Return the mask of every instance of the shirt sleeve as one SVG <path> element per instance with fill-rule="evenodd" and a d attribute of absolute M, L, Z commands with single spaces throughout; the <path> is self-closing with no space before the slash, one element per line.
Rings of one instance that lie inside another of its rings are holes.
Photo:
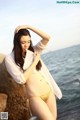
<path fill-rule="evenodd" d="M 26 83 L 26 80 L 23 73 L 20 69 L 16 64 L 13 59 L 9 56 L 6 56 L 5 59 L 5 64 L 8 72 L 17 83 L 22 84 Z"/>
<path fill-rule="evenodd" d="M 41 40 L 40 42 L 39 42 L 34 46 L 34 50 L 39 52 L 40 54 L 46 47 L 46 45 L 42 44 Z"/>

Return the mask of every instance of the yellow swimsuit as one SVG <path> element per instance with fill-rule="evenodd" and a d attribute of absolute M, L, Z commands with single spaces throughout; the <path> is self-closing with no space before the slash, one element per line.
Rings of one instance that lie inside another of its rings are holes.
<path fill-rule="evenodd" d="M 44 80 L 46 84 L 48 84 L 49 88 L 49 90 L 47 92 L 43 93 L 39 96 L 37 95 L 28 97 L 30 98 L 35 97 L 39 97 L 43 100 L 46 101 L 48 98 L 50 94 L 50 93 L 52 90 L 49 84 L 45 79 L 46 79 L 44 75 L 40 72 L 39 73 L 42 77 Z M 34 74 L 37 73 L 37 72 L 34 68 Z M 42 82 L 43 80 L 39 80 Z M 45 89 L 45 88 L 44 87 L 44 89 Z"/>
<path fill-rule="evenodd" d="M 47 100 L 50 94 L 51 90 L 45 94 L 40 96 L 41 99 L 45 101 Z"/>

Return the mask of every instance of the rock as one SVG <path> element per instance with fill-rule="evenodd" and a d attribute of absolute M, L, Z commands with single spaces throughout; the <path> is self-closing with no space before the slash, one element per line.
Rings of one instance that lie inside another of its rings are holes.
<path fill-rule="evenodd" d="M 7 95 L 2 93 L 0 93 L 0 112 L 1 112 L 5 111 L 7 100 Z"/>
<path fill-rule="evenodd" d="M 34 116 L 29 119 L 30 120 L 40 120 L 35 116 Z"/>
<path fill-rule="evenodd" d="M 27 98 L 26 91 L 26 87 L 25 85 L 21 85 L 15 82 L 9 74 L 6 69 L 4 61 L 5 55 L 1 54 L 0 55 L 0 111 L 8 112 L 8 120 L 29 120 L 30 116 L 31 118 L 29 107 L 29 102 Z"/>

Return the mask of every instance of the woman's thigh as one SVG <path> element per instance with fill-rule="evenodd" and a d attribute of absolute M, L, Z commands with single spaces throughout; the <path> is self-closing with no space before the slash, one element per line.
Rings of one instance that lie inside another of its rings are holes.
<path fill-rule="evenodd" d="M 46 103 L 39 97 L 31 97 L 30 100 L 30 107 L 32 114 L 36 116 L 41 120 L 55 120 L 53 116 L 52 115 L 52 114 L 49 109 Z"/>
<path fill-rule="evenodd" d="M 57 116 L 57 111 L 56 98 L 55 96 L 51 91 L 50 94 L 46 102 L 51 112 L 55 119 L 56 120 Z"/>

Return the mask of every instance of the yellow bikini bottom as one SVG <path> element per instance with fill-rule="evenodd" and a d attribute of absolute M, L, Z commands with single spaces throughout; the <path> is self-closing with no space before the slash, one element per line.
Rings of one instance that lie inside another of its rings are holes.
<path fill-rule="evenodd" d="M 50 94 L 51 90 L 45 94 L 40 96 L 41 99 L 45 101 L 47 100 Z"/>
<path fill-rule="evenodd" d="M 46 101 L 48 98 L 50 94 L 51 91 L 52 93 L 52 90 L 48 90 L 50 91 L 40 96 L 29 96 L 28 99 L 35 97 L 39 97 L 43 100 Z"/>

